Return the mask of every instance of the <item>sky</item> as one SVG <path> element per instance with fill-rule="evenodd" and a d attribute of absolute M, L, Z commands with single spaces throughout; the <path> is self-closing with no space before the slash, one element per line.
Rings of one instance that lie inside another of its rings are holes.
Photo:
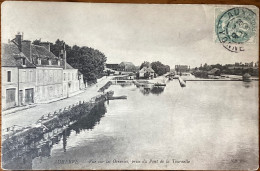
<path fill-rule="evenodd" d="M 216 43 L 216 34 L 214 30 L 215 20 L 215 6 L 205 5 L 201 5 L 137 4 L 72 3 L 66 2 L 22 2 L 6 1 L 1 5 L 2 19 L 1 23 L 2 35 L 2 42 L 6 43 L 9 39 L 13 39 L 18 32 L 23 33 L 25 40 L 31 40 L 40 39 L 44 41 L 54 42 L 58 39 L 63 40 L 69 45 L 88 46 L 99 50 L 107 56 L 107 63 L 119 63 L 123 61 L 132 62 L 136 65 L 140 65 L 144 61 L 160 61 L 174 68 L 174 65 L 188 65 L 195 67 L 205 63 L 210 64 L 226 64 L 238 62 L 245 62 L 258 61 L 259 52 L 258 45 L 258 35 L 255 43 L 248 44 L 244 44 L 245 51 L 237 53 L 231 52 L 224 48 L 220 43 Z M 217 6 L 224 9 L 228 9 L 232 7 Z M 258 26 L 257 32 L 260 31 Z M 254 6 L 249 7 L 254 9 Z"/>

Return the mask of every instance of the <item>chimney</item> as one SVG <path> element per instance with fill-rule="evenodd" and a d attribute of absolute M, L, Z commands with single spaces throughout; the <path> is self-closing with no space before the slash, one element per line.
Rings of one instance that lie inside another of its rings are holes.
<path fill-rule="evenodd" d="M 48 42 L 40 42 L 39 45 L 45 47 L 50 53 L 50 43 Z"/>
<path fill-rule="evenodd" d="M 22 36 L 19 32 L 16 36 L 15 41 L 16 42 L 18 47 L 21 52 L 22 50 Z"/>
<path fill-rule="evenodd" d="M 23 40 L 22 43 L 22 48 L 21 46 L 22 51 L 27 58 L 28 58 L 31 63 L 32 61 L 32 56 L 31 58 L 32 54 L 31 45 L 31 41 L 27 40 Z"/>
<path fill-rule="evenodd" d="M 66 69 L 66 64 L 67 62 L 66 57 L 67 59 L 66 55 L 65 42 L 63 45 L 63 48 L 60 52 L 59 57 L 63 59 L 64 61 L 64 69 Z"/>

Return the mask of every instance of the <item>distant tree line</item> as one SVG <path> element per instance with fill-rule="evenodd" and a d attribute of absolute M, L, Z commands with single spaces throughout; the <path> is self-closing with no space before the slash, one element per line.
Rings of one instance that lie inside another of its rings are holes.
<path fill-rule="evenodd" d="M 88 82 L 89 84 L 96 83 L 97 79 L 101 77 L 103 73 L 105 63 L 107 59 L 107 58 L 103 53 L 96 49 L 90 47 L 84 46 L 81 47 L 76 45 L 72 46 L 72 47 L 68 45 L 62 40 L 57 39 L 55 43 L 52 43 L 50 49 L 52 53 L 56 56 L 59 56 L 60 52 L 63 48 L 65 43 L 65 47 L 67 55 L 67 63 L 71 65 L 73 68 L 77 69 L 83 74 L 84 82 Z M 41 40 L 36 40 L 32 42 L 34 43 L 32 44 L 39 45 L 40 41 Z"/>
<path fill-rule="evenodd" d="M 245 68 L 243 67 L 235 67 L 233 68 L 228 65 L 215 64 L 211 65 L 207 65 L 207 63 L 206 62 L 203 66 L 202 63 L 200 67 L 195 67 L 194 75 L 200 77 L 204 78 L 207 77 L 207 72 L 215 68 L 219 69 L 221 74 L 239 75 L 245 75 L 243 74 L 248 73 L 253 76 L 259 76 L 259 69 L 255 69 L 252 67 Z"/>

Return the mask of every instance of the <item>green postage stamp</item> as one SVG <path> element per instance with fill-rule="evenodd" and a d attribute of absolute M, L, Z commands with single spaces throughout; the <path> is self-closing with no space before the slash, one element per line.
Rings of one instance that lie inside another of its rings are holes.
<path fill-rule="evenodd" d="M 247 7 L 240 7 L 224 8 L 218 7 L 220 8 L 215 8 L 215 24 L 216 42 L 222 43 L 224 47 L 228 50 L 232 52 L 238 52 L 243 51 L 245 50 L 243 46 L 243 44 L 248 43 L 256 43 L 256 31 L 257 26 L 256 24 L 257 18 L 256 14 L 255 9 L 245 8 Z"/>

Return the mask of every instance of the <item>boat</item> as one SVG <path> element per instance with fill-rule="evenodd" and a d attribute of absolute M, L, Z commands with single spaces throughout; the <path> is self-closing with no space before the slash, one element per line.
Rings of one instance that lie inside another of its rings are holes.
<path fill-rule="evenodd" d="M 162 83 L 158 83 L 158 82 L 153 85 L 155 86 L 166 86 L 166 84 Z"/>
<path fill-rule="evenodd" d="M 172 78 L 174 79 L 178 79 L 179 77 L 179 75 L 176 75 Z"/>
<path fill-rule="evenodd" d="M 190 73 L 182 73 L 181 78 L 184 80 L 191 80 L 195 79 L 195 76 Z"/>
<path fill-rule="evenodd" d="M 186 83 L 180 76 L 179 78 L 179 82 L 181 87 L 186 87 Z"/>
<path fill-rule="evenodd" d="M 123 95 L 124 96 L 117 96 L 109 97 L 108 100 L 112 100 L 121 99 L 127 99 L 127 96 Z"/>
<path fill-rule="evenodd" d="M 244 82 L 250 82 L 251 80 L 251 75 L 249 73 L 245 73 L 242 77 Z"/>

